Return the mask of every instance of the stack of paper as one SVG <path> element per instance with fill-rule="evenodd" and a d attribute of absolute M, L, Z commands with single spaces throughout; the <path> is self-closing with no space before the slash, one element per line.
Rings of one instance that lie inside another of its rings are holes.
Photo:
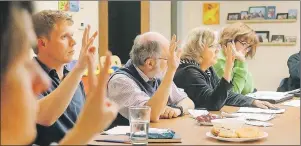
<path fill-rule="evenodd" d="M 189 109 L 188 111 L 192 117 L 196 118 L 197 117 L 202 115 L 206 115 L 210 113 L 206 110 L 199 110 Z"/>
<path fill-rule="evenodd" d="M 289 95 L 289 94 L 285 92 L 281 92 L 265 91 L 258 91 L 254 93 L 250 93 L 245 96 L 247 96 L 257 99 L 268 99 L 279 100 Z"/>
<path fill-rule="evenodd" d="M 285 109 L 276 109 L 278 110 L 270 109 L 264 109 L 258 108 L 244 107 L 240 107 L 240 109 L 236 112 L 241 113 L 260 113 L 273 114 L 277 114 L 284 113 Z"/>
<path fill-rule="evenodd" d="M 267 114 L 251 113 L 234 113 L 230 114 L 228 113 L 222 112 L 222 115 L 226 117 L 232 118 L 233 117 L 241 117 L 247 120 L 253 120 L 264 121 L 268 121 L 276 117 L 276 115 L 274 114 Z"/>
<path fill-rule="evenodd" d="M 300 107 L 300 100 L 293 100 L 285 102 L 282 104 L 288 106 Z"/>
<path fill-rule="evenodd" d="M 130 126 L 117 126 L 115 127 L 103 132 L 104 134 L 111 135 L 127 135 L 125 134 L 130 133 Z"/>

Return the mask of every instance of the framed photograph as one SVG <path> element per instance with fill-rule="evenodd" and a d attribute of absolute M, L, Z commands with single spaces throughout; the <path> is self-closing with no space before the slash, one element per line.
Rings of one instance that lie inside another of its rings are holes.
<path fill-rule="evenodd" d="M 285 36 L 285 42 L 296 42 L 297 38 L 296 36 Z"/>
<path fill-rule="evenodd" d="M 227 21 L 228 20 L 240 20 L 240 13 L 228 13 Z"/>
<path fill-rule="evenodd" d="M 220 7 L 219 3 L 204 3 L 203 6 L 203 23 L 207 25 L 218 24 L 220 23 Z"/>
<path fill-rule="evenodd" d="M 290 9 L 288 12 L 288 19 L 297 19 L 297 9 Z"/>
<path fill-rule="evenodd" d="M 271 42 L 284 42 L 284 35 L 272 35 L 271 40 Z"/>
<path fill-rule="evenodd" d="M 276 7 L 274 6 L 268 6 L 267 9 L 267 14 L 266 19 L 276 19 Z"/>
<path fill-rule="evenodd" d="M 248 20 L 249 18 L 248 11 L 241 11 L 240 15 L 240 19 L 243 20 Z"/>
<path fill-rule="evenodd" d="M 288 13 L 277 13 L 277 15 L 276 19 L 287 19 L 288 17 Z"/>
<path fill-rule="evenodd" d="M 258 38 L 259 42 L 269 42 L 269 31 L 255 31 Z"/>
<path fill-rule="evenodd" d="M 249 7 L 249 13 L 251 14 L 251 18 L 249 19 L 265 19 L 266 17 L 266 7 L 264 6 L 258 6 L 254 7 Z"/>

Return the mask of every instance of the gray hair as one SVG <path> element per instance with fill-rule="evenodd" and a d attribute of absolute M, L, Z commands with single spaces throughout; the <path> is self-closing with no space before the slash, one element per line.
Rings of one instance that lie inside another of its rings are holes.
<path fill-rule="evenodd" d="M 204 49 L 203 46 L 210 46 L 217 42 L 217 35 L 214 31 L 210 29 L 206 29 L 199 27 L 195 28 L 187 35 L 186 41 L 183 47 L 183 53 L 181 57 L 181 59 L 186 59 L 193 60 L 199 62 L 202 57 L 201 55 Z"/>
<path fill-rule="evenodd" d="M 148 58 L 152 58 L 153 57 L 157 58 L 161 55 L 161 51 L 159 42 L 158 41 L 150 40 L 145 40 L 141 38 L 141 35 L 138 35 L 135 39 L 133 44 L 132 49 L 130 53 L 130 59 L 131 59 L 133 64 L 137 66 L 142 66 Z"/>

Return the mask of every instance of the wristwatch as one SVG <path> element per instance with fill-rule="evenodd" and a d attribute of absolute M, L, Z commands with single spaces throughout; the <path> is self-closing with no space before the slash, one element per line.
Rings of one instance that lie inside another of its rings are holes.
<path fill-rule="evenodd" d="M 184 115 L 184 111 L 182 106 L 170 105 L 169 104 L 170 107 L 178 109 L 182 112 L 181 113 L 179 116 L 183 116 Z"/>

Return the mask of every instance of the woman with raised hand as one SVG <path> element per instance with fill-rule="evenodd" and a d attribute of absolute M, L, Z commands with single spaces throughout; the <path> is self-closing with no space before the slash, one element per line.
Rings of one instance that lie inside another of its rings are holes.
<path fill-rule="evenodd" d="M 221 79 L 216 74 L 212 67 L 217 61 L 217 55 L 220 48 L 218 42 L 217 36 L 215 35 L 213 30 L 198 27 L 194 29 L 189 33 L 186 41 L 183 48 L 183 53 L 181 57 L 181 61 L 174 78 L 174 82 L 179 88 L 183 88 L 188 95 L 194 102 L 196 108 L 205 108 L 209 110 L 220 110 L 224 105 L 239 106 L 253 106 L 263 108 L 270 108 L 275 106 L 267 102 L 256 100 L 250 97 L 235 93 L 231 91 L 232 87 L 232 71 L 235 59 L 232 50 L 233 45 L 229 42 L 222 45 L 222 48 L 225 53 L 225 66 L 223 75 Z"/>

